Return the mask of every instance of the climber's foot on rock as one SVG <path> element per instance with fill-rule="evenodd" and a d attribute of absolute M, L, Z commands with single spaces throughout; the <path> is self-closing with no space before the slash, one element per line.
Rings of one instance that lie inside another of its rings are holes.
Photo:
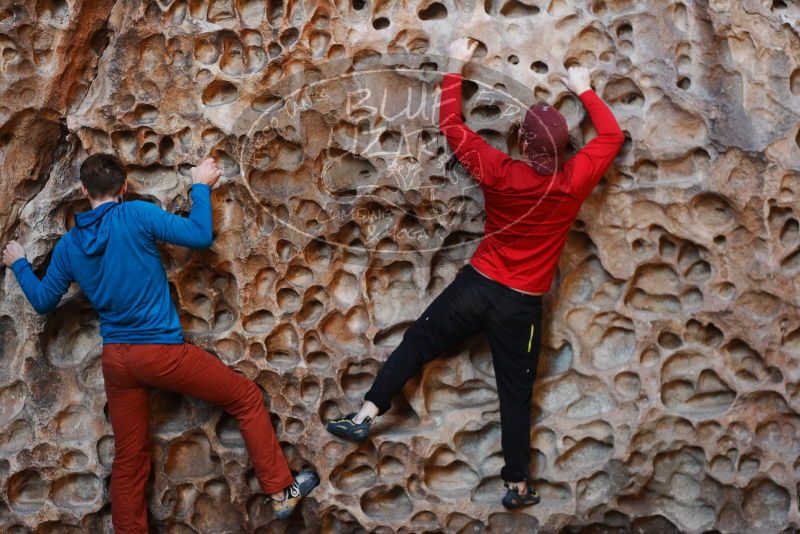
<path fill-rule="evenodd" d="M 320 482 L 320 477 L 316 472 L 310 469 L 304 469 L 297 474 L 293 483 L 286 487 L 283 491 L 283 498 L 277 499 L 271 496 L 267 498 L 277 519 L 287 519 L 297 507 L 302 499 L 310 493 Z"/>
<path fill-rule="evenodd" d="M 507 482 L 504 484 L 508 489 L 506 494 L 502 500 L 503 506 L 508 509 L 516 509 L 537 504 L 540 502 L 540 495 L 531 486 L 530 481 L 527 481 L 523 490 L 521 491 L 517 484 L 512 484 Z"/>
<path fill-rule="evenodd" d="M 369 437 L 369 429 L 373 419 L 367 416 L 360 424 L 355 422 L 356 412 L 347 415 L 341 418 L 330 421 L 326 426 L 327 431 L 336 436 L 354 442 L 363 442 Z"/>

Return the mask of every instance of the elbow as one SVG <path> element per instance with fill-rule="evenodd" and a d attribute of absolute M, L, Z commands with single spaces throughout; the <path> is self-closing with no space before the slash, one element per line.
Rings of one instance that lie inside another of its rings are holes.
<path fill-rule="evenodd" d="M 207 249 L 211 247 L 213 243 L 213 235 L 210 230 L 207 235 L 203 235 L 198 238 L 194 244 L 192 248 L 199 250 L 203 250 Z"/>
<path fill-rule="evenodd" d="M 621 148 L 625 141 L 625 136 L 621 129 L 617 128 L 615 132 L 611 135 L 611 139 L 617 148 L 617 150 L 621 149 Z"/>
<path fill-rule="evenodd" d="M 193 249 L 202 250 L 210 248 L 214 239 L 212 227 L 210 223 L 208 224 L 196 223 L 194 229 L 191 235 L 191 242 L 187 245 Z"/>
<path fill-rule="evenodd" d="M 51 312 L 56 308 L 57 303 L 55 302 L 31 301 L 31 305 L 38 314 L 43 315 L 49 314 Z"/>
<path fill-rule="evenodd" d="M 191 248 L 197 250 L 205 250 L 211 247 L 213 243 L 213 239 L 200 239 L 192 244 Z"/>
<path fill-rule="evenodd" d="M 203 249 L 207 249 L 211 247 L 213 243 L 214 239 L 213 231 L 210 227 L 204 235 L 201 245 Z"/>
<path fill-rule="evenodd" d="M 460 131 L 452 122 L 448 124 L 442 123 L 440 127 L 440 131 L 444 136 L 447 146 L 455 153 L 464 141 L 463 136 L 460 135 Z"/>
<path fill-rule="evenodd" d="M 456 113 L 442 109 L 440 112 L 439 128 L 442 133 L 447 136 L 455 131 L 461 123 L 460 116 Z"/>

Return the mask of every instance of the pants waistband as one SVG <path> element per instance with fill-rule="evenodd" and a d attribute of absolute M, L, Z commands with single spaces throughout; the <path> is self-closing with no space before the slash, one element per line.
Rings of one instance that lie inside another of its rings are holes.
<path fill-rule="evenodd" d="M 493 292 L 507 298 L 521 302 L 533 304 L 537 303 L 541 303 L 542 295 L 531 295 L 519 292 L 501 283 L 491 279 L 478 272 L 469 262 L 460 272 L 471 281 L 481 285 Z"/>

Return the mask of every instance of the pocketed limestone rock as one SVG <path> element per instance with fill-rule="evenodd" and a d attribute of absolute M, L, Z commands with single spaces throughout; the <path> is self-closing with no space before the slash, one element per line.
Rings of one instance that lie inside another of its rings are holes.
<path fill-rule="evenodd" d="M 148 200 L 179 214 L 188 211 L 189 168 L 209 154 L 218 159 L 224 174 L 213 196 L 215 243 L 207 252 L 164 246 L 163 259 L 188 338 L 261 386 L 291 468 L 316 467 L 324 480 L 292 520 L 278 523 L 263 502 L 235 420 L 214 406 L 161 391 L 150 397 L 153 468 L 149 506 L 154 528 L 168 532 L 706 532 L 788 532 L 800 529 L 796 451 L 800 449 L 800 285 L 800 131 L 800 8 L 792 1 L 471 0 L 144 0 L 128 2 L 105 0 L 1 1 L 0 13 L 0 237 L 20 239 L 40 275 L 54 244 L 88 205 L 80 196 L 76 172 L 87 153 L 114 152 L 128 167 L 133 199 Z M 328 436 L 322 420 L 352 411 L 402 334 L 467 261 L 483 233 L 483 197 L 475 181 L 454 158 L 438 128 L 437 90 L 451 40 L 462 33 L 480 41 L 474 61 L 465 69 L 463 116 L 493 146 L 519 157 L 516 128 L 526 106 L 543 100 L 565 114 L 577 148 L 596 134 L 578 100 L 562 83 L 568 65 L 588 66 L 596 91 L 610 104 L 628 138 L 619 156 L 585 204 L 570 232 L 553 289 L 546 298 L 542 354 L 533 395 L 531 474 L 542 496 L 541 505 L 513 515 L 501 509 L 499 408 L 489 346 L 480 336 L 470 338 L 424 369 L 376 424 L 372 441 L 357 447 Z M 97 318 L 75 286 L 53 314 L 39 318 L 27 304 L 9 270 L 2 270 L 0 301 L 0 531 L 17 532 L 110 532 L 109 479 L 114 446 L 103 393 Z"/>

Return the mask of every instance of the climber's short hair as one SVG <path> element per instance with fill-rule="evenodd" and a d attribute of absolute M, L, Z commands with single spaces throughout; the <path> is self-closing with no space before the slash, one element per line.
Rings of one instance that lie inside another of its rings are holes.
<path fill-rule="evenodd" d="M 120 192 L 126 179 L 126 173 L 125 168 L 121 161 L 115 156 L 110 154 L 95 154 L 86 158 L 81 165 L 80 170 L 80 180 L 91 198 L 96 199 L 104 198 L 114 196 Z"/>

